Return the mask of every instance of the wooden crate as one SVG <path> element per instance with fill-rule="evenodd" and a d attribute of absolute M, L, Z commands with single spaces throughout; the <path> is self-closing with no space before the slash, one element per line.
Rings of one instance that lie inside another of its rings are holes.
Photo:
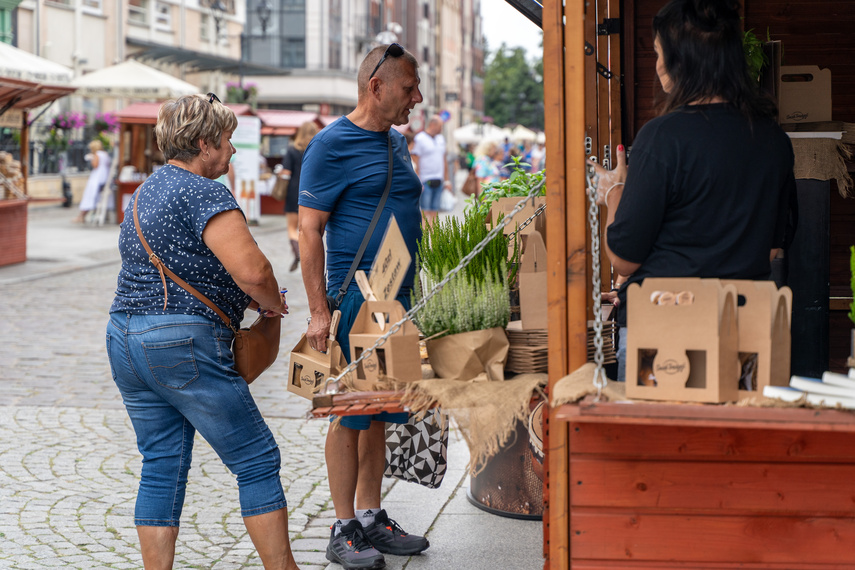
<path fill-rule="evenodd" d="M 26 262 L 27 221 L 28 217 L 27 199 L 0 199 L 0 266 Z"/>
<path fill-rule="evenodd" d="M 585 402 L 557 409 L 556 419 L 569 422 L 569 567 L 576 570 L 701 568 L 708 569 L 752 568 L 803 570 L 855 568 L 855 414 L 830 410 L 737 408 L 730 406 L 649 404 L 617 404 Z"/>

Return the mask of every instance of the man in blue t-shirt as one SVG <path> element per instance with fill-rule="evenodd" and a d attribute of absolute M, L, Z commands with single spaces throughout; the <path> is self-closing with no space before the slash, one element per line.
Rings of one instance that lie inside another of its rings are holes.
<path fill-rule="evenodd" d="M 312 139 L 303 156 L 299 202 L 299 243 L 303 277 L 311 315 L 307 338 L 312 349 L 325 351 L 331 321 L 325 295 L 337 295 L 359 248 L 385 188 L 388 171 L 388 145 L 392 144 L 393 158 L 391 191 L 358 268 L 369 271 L 393 212 L 412 256 L 421 236 L 419 206 L 421 184 L 412 167 L 406 140 L 391 125 L 407 124 L 410 110 L 421 101 L 417 60 L 397 44 L 374 48 L 362 62 L 358 74 L 358 103 L 354 111 L 331 124 Z M 382 553 L 401 555 L 418 554 L 430 545 L 424 537 L 408 534 L 381 509 L 381 485 L 385 464 L 385 422 L 406 423 L 408 414 L 382 414 L 371 416 L 348 416 L 341 418 L 341 427 L 328 429 L 325 451 L 329 483 L 337 518 L 326 553 L 326 558 L 350 568 L 381 568 L 386 564 Z M 346 357 L 350 356 L 348 335 L 363 300 L 355 280 L 350 282 L 340 305 L 342 316 L 336 336 Z M 415 271 L 411 265 L 398 299 L 407 307 Z"/>

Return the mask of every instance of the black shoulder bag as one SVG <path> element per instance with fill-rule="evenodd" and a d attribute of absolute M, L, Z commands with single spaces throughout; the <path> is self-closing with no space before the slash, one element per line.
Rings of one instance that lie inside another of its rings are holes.
<path fill-rule="evenodd" d="M 393 158 L 391 138 L 391 131 L 387 135 L 388 161 L 388 170 L 385 188 L 365 235 L 353 261 L 348 273 L 336 296 L 327 295 L 327 303 L 331 314 L 338 309 L 348 288 L 349 284 L 352 280 L 378 222 L 388 197 L 391 188 L 393 165 Z"/>

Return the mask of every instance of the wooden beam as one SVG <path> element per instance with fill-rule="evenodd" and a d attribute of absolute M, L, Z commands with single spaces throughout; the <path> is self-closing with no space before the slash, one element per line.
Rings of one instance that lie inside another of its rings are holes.
<path fill-rule="evenodd" d="M 548 118 L 546 132 L 547 163 L 551 165 L 547 174 L 547 221 L 549 332 L 549 387 L 568 373 L 586 362 L 587 299 L 590 295 L 588 271 L 585 177 L 585 65 L 584 44 L 585 0 L 546 0 L 543 4 L 545 113 Z M 545 568 L 559 570 L 569 569 L 569 458 L 567 425 L 555 421 L 552 411 L 545 427 L 545 443 L 546 456 L 545 483 L 544 538 L 547 557 Z"/>

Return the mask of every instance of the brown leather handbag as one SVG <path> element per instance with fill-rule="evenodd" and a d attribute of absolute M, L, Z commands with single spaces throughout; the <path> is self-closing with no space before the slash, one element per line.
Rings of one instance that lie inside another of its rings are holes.
<path fill-rule="evenodd" d="M 138 199 L 141 192 L 140 187 L 135 198 L 133 211 L 135 227 L 140 240 L 152 264 L 158 269 L 164 288 L 164 310 L 167 305 L 167 292 L 166 275 L 214 311 L 234 333 L 232 349 L 236 372 L 250 385 L 259 375 L 272 365 L 278 355 L 281 330 L 281 317 L 269 317 L 259 316 L 249 329 L 235 327 L 224 312 L 205 296 L 167 268 L 160 259 L 152 250 L 142 234 L 139 223 L 137 208 Z"/>
<path fill-rule="evenodd" d="M 461 189 L 462 193 L 468 196 L 475 195 L 479 194 L 480 186 L 474 168 L 470 170 L 468 175 Z"/>

